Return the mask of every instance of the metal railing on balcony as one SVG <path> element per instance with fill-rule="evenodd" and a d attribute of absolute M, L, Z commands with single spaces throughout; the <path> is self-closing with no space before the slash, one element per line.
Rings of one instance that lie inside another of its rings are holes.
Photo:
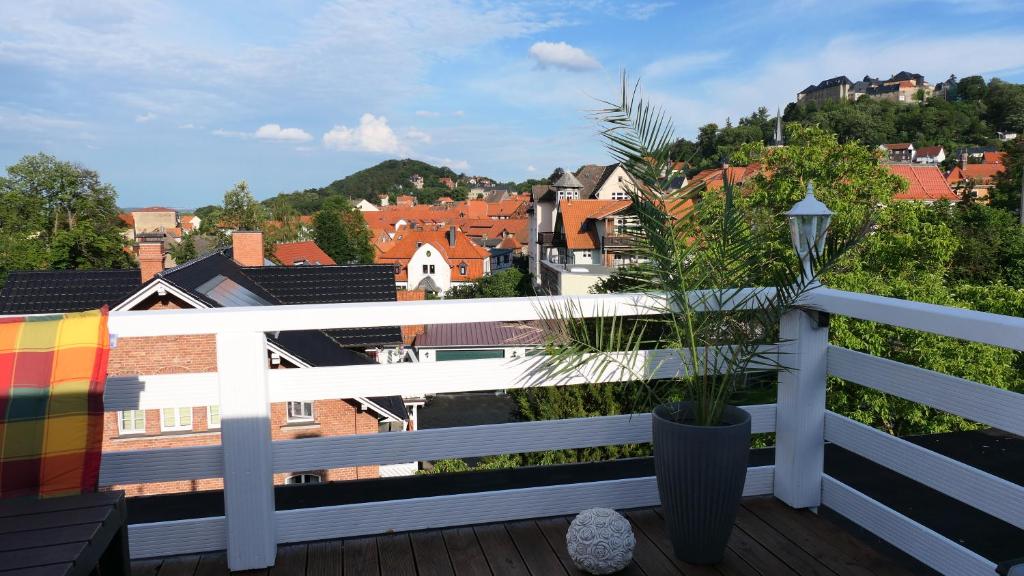
<path fill-rule="evenodd" d="M 544 307 L 566 297 L 150 311 L 111 313 L 111 331 L 121 337 L 216 334 L 217 373 L 109 378 L 105 398 L 106 410 L 152 409 L 184 405 L 221 405 L 221 445 L 107 453 L 102 460 L 101 485 L 224 478 L 225 515 L 221 516 L 130 525 L 131 555 L 140 558 L 226 549 L 233 570 L 273 565 L 277 544 L 574 513 L 592 506 L 627 508 L 658 505 L 655 477 L 645 477 L 275 511 L 272 481 L 274 472 L 406 463 L 413 461 L 650 442 L 650 415 L 626 415 L 293 440 L 270 441 L 269 404 L 275 402 L 521 388 L 527 384 L 540 357 L 278 370 L 267 369 L 265 332 L 370 326 L 537 319 Z M 1024 436 L 1024 395 L 830 345 L 827 327 L 816 320 L 821 311 L 1024 351 L 1024 319 L 821 288 L 810 292 L 801 308 L 785 315 L 781 328 L 787 363 L 796 370 L 780 373 L 777 404 L 748 406 L 754 433 L 776 433 L 775 465 L 752 467 L 747 476 L 745 495 L 772 494 L 794 508 L 827 506 L 937 570 L 950 573 L 992 574 L 996 564 L 823 473 L 824 444 L 829 441 L 1020 528 L 1024 528 L 1024 488 L 826 410 L 826 378 L 831 375 Z M 624 294 L 575 297 L 583 314 L 641 315 L 650 311 L 650 296 Z M 535 385 L 570 385 L 592 381 L 586 376 Z M 657 368 L 669 376 L 679 366 L 664 362 Z"/>
<path fill-rule="evenodd" d="M 621 234 L 615 235 L 607 235 L 603 237 L 603 249 L 631 248 L 636 245 L 636 238 L 633 236 Z"/>

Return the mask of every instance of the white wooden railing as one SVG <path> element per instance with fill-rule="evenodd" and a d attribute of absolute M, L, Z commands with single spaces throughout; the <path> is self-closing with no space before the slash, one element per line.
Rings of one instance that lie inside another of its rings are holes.
<path fill-rule="evenodd" d="M 111 331 L 121 337 L 217 334 L 217 373 L 109 378 L 105 398 L 106 410 L 152 409 L 171 406 L 220 404 L 222 445 L 106 453 L 101 468 L 102 485 L 223 477 L 225 516 L 131 525 L 129 532 L 133 558 L 227 549 L 232 569 L 271 566 L 279 543 L 304 541 L 572 513 L 596 505 L 624 508 L 658 505 L 655 478 L 646 477 L 278 511 L 274 509 L 272 473 L 646 442 L 651 440 L 650 415 L 613 416 L 281 441 L 270 440 L 269 404 L 275 402 L 520 388 L 526 385 L 571 385 L 593 380 L 589 376 L 537 382 L 533 370 L 541 357 L 280 370 L 267 369 L 264 333 L 287 330 L 537 319 L 544 309 L 565 297 L 233 308 L 112 313 Z M 754 432 L 776 432 L 776 464 L 749 469 L 744 494 L 772 494 L 796 508 L 826 505 L 942 572 L 992 573 L 994 564 L 823 473 L 824 442 L 828 440 L 1012 524 L 1024 528 L 1024 488 L 825 410 L 826 377 L 833 375 L 1024 436 L 1024 396 L 829 345 L 827 328 L 815 314 L 797 309 L 784 317 L 780 332 L 788 349 L 783 357 L 795 370 L 781 373 L 777 404 L 749 406 Z M 1008 317 L 820 288 L 807 296 L 805 308 L 1024 350 L 1024 320 Z M 649 313 L 651 296 L 626 295 L 572 297 L 581 313 L 591 316 Z M 667 376 L 680 368 L 666 361 L 658 367 Z"/>

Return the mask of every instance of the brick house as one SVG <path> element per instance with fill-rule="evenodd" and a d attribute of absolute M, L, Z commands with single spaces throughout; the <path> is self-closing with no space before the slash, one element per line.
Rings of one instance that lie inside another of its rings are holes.
<path fill-rule="evenodd" d="M 165 271 L 159 244 L 140 245 L 140 270 L 11 272 L 0 296 L 0 314 L 58 313 L 110 306 L 112 310 L 142 310 L 397 300 L 391 266 L 263 266 L 262 233 L 235 232 L 232 246 Z M 401 396 L 275 403 L 271 407 L 272 440 L 399 431 L 413 427 Z M 112 412 L 105 414 L 103 452 L 220 444 L 218 406 L 184 406 L 177 408 Z M 382 328 L 268 333 L 267 360 L 272 369 L 299 369 L 308 367 L 371 364 L 380 351 L 403 344 L 399 326 Z M 163 337 L 113 338 L 107 373 L 112 377 L 141 374 L 200 373 L 217 371 L 215 343 L 213 335 Z M 275 483 L 302 483 L 378 477 L 379 466 L 275 473 Z M 112 486 L 132 496 L 222 488 L 221 479 L 199 480 Z"/>

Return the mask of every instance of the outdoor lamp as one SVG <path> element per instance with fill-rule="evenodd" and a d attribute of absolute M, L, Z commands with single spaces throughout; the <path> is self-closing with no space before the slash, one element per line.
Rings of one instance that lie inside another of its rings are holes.
<path fill-rule="evenodd" d="M 813 191 L 813 182 L 808 182 L 807 191 L 805 198 L 796 203 L 786 214 L 791 232 L 791 240 L 801 262 L 804 278 L 811 278 L 813 274 L 811 258 L 811 250 L 813 246 L 815 257 L 820 256 L 823 251 L 828 228 L 832 217 L 832 213 L 827 206 L 815 197 Z M 819 284 L 818 280 L 814 280 L 813 284 Z"/>

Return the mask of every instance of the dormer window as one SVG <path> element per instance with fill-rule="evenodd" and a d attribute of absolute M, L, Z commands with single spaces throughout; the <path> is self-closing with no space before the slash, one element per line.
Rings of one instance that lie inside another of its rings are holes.
<path fill-rule="evenodd" d="M 467 267 L 466 263 L 460 263 L 459 268 L 459 274 L 465 276 L 467 273 Z"/>

